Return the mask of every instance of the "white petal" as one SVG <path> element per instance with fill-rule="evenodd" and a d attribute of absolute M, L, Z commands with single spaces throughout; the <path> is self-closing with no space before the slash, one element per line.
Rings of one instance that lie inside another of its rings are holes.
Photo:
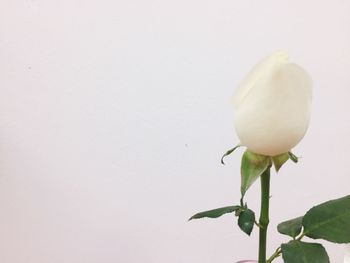
<path fill-rule="evenodd" d="M 253 68 L 248 74 L 240 83 L 237 90 L 232 98 L 232 102 L 235 108 L 238 108 L 240 103 L 241 103 L 249 92 L 254 86 L 256 82 L 263 78 L 267 74 L 268 74 L 275 65 L 282 62 L 287 62 L 289 57 L 287 53 L 282 51 L 278 51 L 265 58 L 258 63 Z"/>
<path fill-rule="evenodd" d="M 252 151 L 258 153 L 272 156 L 287 152 L 295 146 L 303 137 L 308 127 L 310 118 L 312 90 L 312 84 L 311 79 L 304 69 L 295 64 L 289 63 L 275 63 L 270 69 L 264 73 L 264 76 L 257 80 L 254 85 L 250 88 L 236 110 L 235 121 L 235 128 L 242 144 L 246 146 Z"/>

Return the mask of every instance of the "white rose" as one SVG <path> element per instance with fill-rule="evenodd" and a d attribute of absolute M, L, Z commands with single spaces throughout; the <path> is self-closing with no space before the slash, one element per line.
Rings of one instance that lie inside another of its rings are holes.
<path fill-rule="evenodd" d="M 264 59 L 254 67 L 240 84 L 233 98 L 233 103 L 235 110 L 235 116 L 234 123 L 236 131 L 242 145 L 246 146 L 250 150 L 256 153 L 271 156 L 273 156 L 290 151 L 302 139 L 306 132 L 309 125 L 312 96 L 312 80 L 306 71 L 298 65 L 288 61 L 288 55 L 283 52 L 277 52 Z"/>

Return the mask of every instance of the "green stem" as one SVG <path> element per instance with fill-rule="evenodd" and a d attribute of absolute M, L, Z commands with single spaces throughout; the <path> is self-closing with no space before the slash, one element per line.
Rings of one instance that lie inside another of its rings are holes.
<path fill-rule="evenodd" d="M 270 167 L 260 176 L 261 182 L 261 209 L 260 214 L 259 225 L 261 225 L 261 228 L 259 230 L 259 263 L 266 263 L 266 248 L 267 234 L 267 230 L 269 222 L 269 209 L 270 187 Z"/>
<path fill-rule="evenodd" d="M 281 254 L 281 247 L 278 247 L 275 252 L 267 261 L 267 263 L 271 263 L 274 259 L 278 258 Z"/>

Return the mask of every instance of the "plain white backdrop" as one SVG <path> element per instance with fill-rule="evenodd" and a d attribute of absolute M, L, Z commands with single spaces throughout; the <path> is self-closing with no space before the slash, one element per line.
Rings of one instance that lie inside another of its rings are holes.
<path fill-rule="evenodd" d="M 100 1 L 78 0 L 1 0 L 0 6 L 0 262 L 7 263 L 232 263 L 240 259 L 256 257 L 257 231 L 250 238 L 237 229 L 235 216 L 230 215 L 214 220 L 186 221 L 195 212 L 237 203 L 239 199 L 239 165 L 242 149 L 228 158 L 226 167 L 218 163 L 222 154 L 238 142 L 233 130 L 233 109 L 228 102 L 236 85 L 257 61 L 275 50 L 284 49 L 290 53 L 291 60 L 302 65 L 311 73 L 314 83 L 314 100 L 312 120 L 307 136 L 293 152 L 303 157 L 297 165 L 289 163 L 283 167 L 279 175 L 272 175 L 271 216 L 269 254 L 281 243 L 288 240 L 276 232 L 276 223 L 304 214 L 313 204 L 350 194 L 350 102 L 350 0 L 319 1 L 241 0 L 127 0 Z M 324 242 L 333 263 L 342 262 L 343 246 Z M 247 197 L 248 204 L 258 212 L 259 184 L 252 187 Z"/>

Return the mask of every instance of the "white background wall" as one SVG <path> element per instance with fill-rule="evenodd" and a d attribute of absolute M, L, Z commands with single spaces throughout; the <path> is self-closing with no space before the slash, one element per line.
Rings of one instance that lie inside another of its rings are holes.
<path fill-rule="evenodd" d="M 233 110 L 228 102 L 238 82 L 260 58 L 273 51 L 283 49 L 289 51 L 292 60 L 304 66 L 312 75 L 314 82 L 314 100 L 312 122 L 307 136 L 293 152 L 304 157 L 299 164 L 288 163 L 272 180 L 271 226 L 269 252 L 273 252 L 279 243 L 287 240 L 276 232 L 276 223 L 300 215 L 315 204 L 350 193 L 350 154 L 350 0 L 319 1 L 185 0 L 110 0 L 93 1 L 83 0 L 1 0 L 0 8 L 0 263 L 136 263 L 232 263 L 240 259 L 256 257 L 257 230 L 250 239 L 236 227 L 236 219 L 229 215 L 216 220 L 186 221 L 194 212 L 237 203 L 239 198 L 239 165 L 241 150 L 228 158 L 226 167 L 219 163 L 220 156 L 238 141 L 233 130 Z M 341 262 L 344 246 L 325 243 L 333 263 Z M 258 211 L 259 186 L 255 184 L 246 200 Z"/>

